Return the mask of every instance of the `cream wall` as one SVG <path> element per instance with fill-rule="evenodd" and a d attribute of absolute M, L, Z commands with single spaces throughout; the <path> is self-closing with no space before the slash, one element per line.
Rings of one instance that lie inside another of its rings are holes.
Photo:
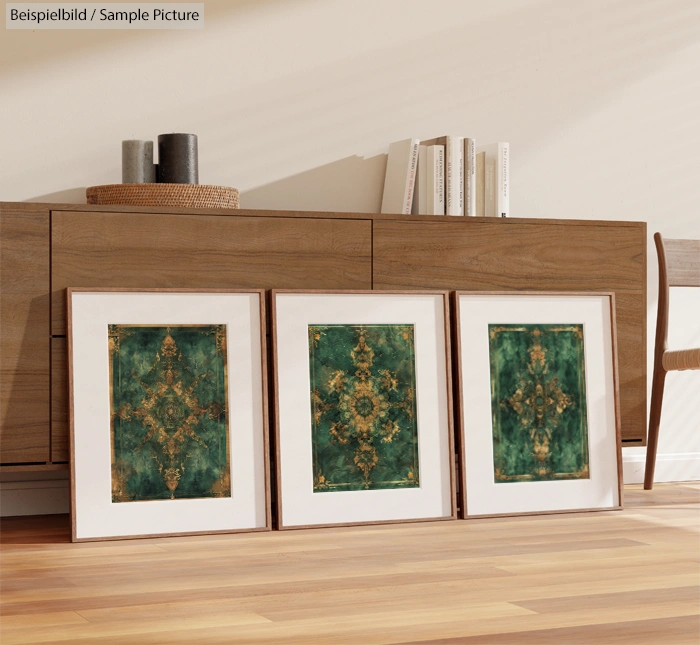
<path fill-rule="evenodd" d="M 450 133 L 469 135 L 482 142 L 510 141 L 513 216 L 642 220 L 669 237 L 700 237 L 700 4 L 695 0 L 317 0 L 243 0 L 235 2 L 206 2 L 203 31 L 5 31 L 0 42 L 0 121 L 4 127 L 0 164 L 0 199 L 8 200 L 84 202 L 84 187 L 120 181 L 120 141 L 131 137 L 151 139 L 166 131 L 198 133 L 201 182 L 239 187 L 242 207 L 373 212 L 379 209 L 387 147 L 391 141 L 412 136 L 424 138 Z M 700 372 L 669 375 L 660 449 L 659 477 L 673 479 L 700 478 Z M 700 344 L 700 299 L 687 290 L 672 300 L 672 342 Z M 656 301 L 656 255 L 649 241 L 649 348 L 652 344 Z M 638 478 L 644 449 L 625 449 L 625 479 Z"/>

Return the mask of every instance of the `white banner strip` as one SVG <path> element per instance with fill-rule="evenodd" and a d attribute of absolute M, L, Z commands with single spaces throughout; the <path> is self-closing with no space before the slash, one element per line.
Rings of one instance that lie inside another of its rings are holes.
<path fill-rule="evenodd" d="M 204 25 L 204 3 L 30 3 L 6 3 L 6 29 L 42 30 L 47 29 L 202 29 Z"/>

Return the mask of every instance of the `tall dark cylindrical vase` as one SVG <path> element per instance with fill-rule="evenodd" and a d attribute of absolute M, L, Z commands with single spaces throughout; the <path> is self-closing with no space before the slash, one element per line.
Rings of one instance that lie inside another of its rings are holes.
<path fill-rule="evenodd" d="M 179 133 L 171 133 L 158 135 L 158 154 L 157 179 L 158 183 L 198 184 L 198 151 L 197 136 L 193 134 Z"/>

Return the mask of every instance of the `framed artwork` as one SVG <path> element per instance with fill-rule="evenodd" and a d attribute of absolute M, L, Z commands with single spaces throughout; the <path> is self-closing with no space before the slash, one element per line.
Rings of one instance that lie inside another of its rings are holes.
<path fill-rule="evenodd" d="M 72 540 L 77 541 L 183 534 L 267 530 L 271 528 L 268 454 L 264 291 L 145 289 L 75 289 L 68 289 L 68 356 L 70 395 Z"/>
<path fill-rule="evenodd" d="M 456 517 L 452 424 L 448 292 L 313 291 L 272 291 L 272 334 L 274 369 L 278 528 L 444 519 Z"/>
<path fill-rule="evenodd" d="M 613 293 L 455 292 L 454 297 L 457 396 L 464 517 L 617 509 L 622 507 L 620 433 L 614 307 Z"/>

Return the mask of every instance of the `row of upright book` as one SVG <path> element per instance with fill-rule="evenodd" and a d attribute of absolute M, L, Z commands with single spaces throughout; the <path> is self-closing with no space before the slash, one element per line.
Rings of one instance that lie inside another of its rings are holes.
<path fill-rule="evenodd" d="M 381 213 L 463 216 L 509 217 L 510 213 L 509 196 L 509 143 L 500 142 L 477 147 L 474 138 L 454 136 L 444 136 L 422 141 L 415 138 L 405 139 L 390 144 L 385 179 Z"/>

